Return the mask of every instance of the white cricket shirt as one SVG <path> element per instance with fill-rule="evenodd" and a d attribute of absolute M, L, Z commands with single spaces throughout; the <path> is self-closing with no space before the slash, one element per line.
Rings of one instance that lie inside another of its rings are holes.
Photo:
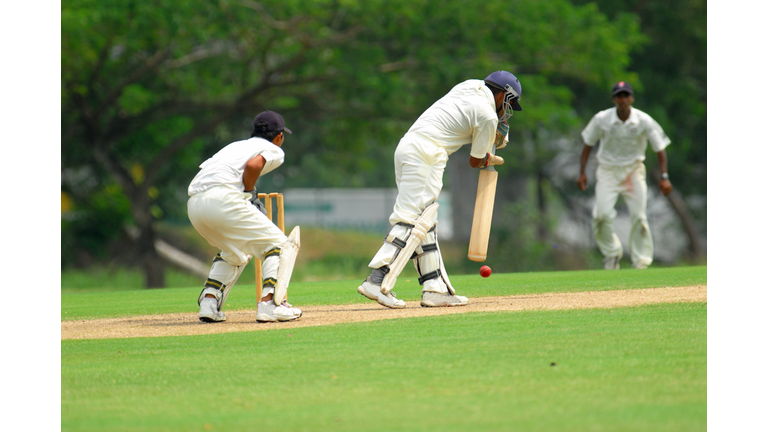
<path fill-rule="evenodd" d="M 616 107 L 601 111 L 594 116 L 582 132 L 582 137 L 586 145 L 593 146 L 600 140 L 600 145 L 597 155 L 597 159 L 600 164 L 616 166 L 623 166 L 630 165 L 638 161 L 644 161 L 646 149 L 649 141 L 654 152 L 658 152 L 664 149 L 670 144 L 670 140 L 656 121 L 639 109 L 632 107 L 629 117 L 626 122 L 622 122 L 617 115 Z"/>
<path fill-rule="evenodd" d="M 495 108 L 495 102 L 492 92 L 488 89 L 483 80 L 472 79 L 462 82 L 451 89 L 449 93 L 437 101 L 420 116 L 404 136 L 415 135 L 429 139 L 438 146 L 444 148 L 449 155 L 457 151 L 461 146 L 472 143 L 470 154 L 476 158 L 483 158 L 493 147 L 498 120 Z"/>
<path fill-rule="evenodd" d="M 267 161 L 260 175 L 266 174 L 278 167 L 284 162 L 284 151 L 276 145 L 262 138 L 254 137 L 248 139 L 231 143 L 223 148 L 213 156 L 200 165 L 201 169 L 192 181 L 188 189 L 189 196 L 206 191 L 212 187 L 223 186 L 239 191 L 244 191 L 243 178 L 246 162 L 256 156 L 261 155 Z"/>

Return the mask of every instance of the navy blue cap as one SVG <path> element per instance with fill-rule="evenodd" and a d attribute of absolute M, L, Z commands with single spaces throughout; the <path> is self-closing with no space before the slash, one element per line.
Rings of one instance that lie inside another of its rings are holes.
<path fill-rule="evenodd" d="M 277 113 L 269 110 L 261 113 L 256 116 L 253 121 L 253 132 L 280 132 L 284 131 L 292 135 L 292 131 L 286 127 L 283 118 Z"/>
<path fill-rule="evenodd" d="M 612 95 L 613 96 L 614 96 L 621 92 L 626 92 L 630 94 L 630 95 L 634 95 L 634 93 L 633 89 L 631 85 L 623 81 L 620 81 L 613 86 Z"/>

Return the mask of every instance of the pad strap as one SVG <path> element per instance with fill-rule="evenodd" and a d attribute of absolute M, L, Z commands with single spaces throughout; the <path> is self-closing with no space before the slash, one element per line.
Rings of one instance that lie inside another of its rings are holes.
<path fill-rule="evenodd" d="M 441 273 L 440 269 L 437 269 L 424 275 L 419 278 L 418 281 L 420 285 L 423 285 L 425 281 L 433 279 L 440 277 L 442 273 Z"/>
<path fill-rule="evenodd" d="M 395 246 L 399 249 L 403 249 L 406 245 L 405 241 L 399 238 L 392 235 L 388 235 L 385 239 L 385 242 L 389 243 Z"/>
<path fill-rule="evenodd" d="M 390 234 L 385 237 L 384 241 L 391 244 L 395 246 L 399 249 L 403 249 L 406 245 L 406 241 L 395 236 Z M 401 226 L 405 227 L 409 229 L 413 229 L 415 225 L 402 222 L 397 222 L 394 226 Z M 407 239 L 407 236 L 411 233 L 405 235 Z"/>
<path fill-rule="evenodd" d="M 209 278 L 205 281 L 204 286 L 204 288 L 213 288 L 217 289 L 221 291 L 223 288 L 223 283 L 214 279 Z"/>
<path fill-rule="evenodd" d="M 416 249 L 411 257 L 412 260 L 420 257 L 429 253 L 436 252 L 438 249 L 435 243 L 420 245 Z"/>

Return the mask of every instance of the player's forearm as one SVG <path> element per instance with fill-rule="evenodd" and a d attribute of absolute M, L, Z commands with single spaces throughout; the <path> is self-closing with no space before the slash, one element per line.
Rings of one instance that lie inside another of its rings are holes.
<path fill-rule="evenodd" d="M 266 161 L 260 154 L 247 162 L 244 170 L 243 177 L 243 183 L 245 191 L 251 191 L 253 190 L 263 168 L 266 162 Z"/>
<path fill-rule="evenodd" d="M 666 152 L 663 150 L 659 151 L 661 152 L 657 152 L 657 157 L 660 170 L 661 174 L 663 175 L 668 173 L 667 159 Z"/>
<path fill-rule="evenodd" d="M 592 147 L 585 144 L 583 147 L 581 155 L 580 166 L 580 174 L 585 174 L 586 164 L 587 166 L 588 159 L 591 153 Z"/>

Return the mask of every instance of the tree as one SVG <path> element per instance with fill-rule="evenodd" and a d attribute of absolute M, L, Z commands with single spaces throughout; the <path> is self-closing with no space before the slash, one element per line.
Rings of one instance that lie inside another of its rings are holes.
<path fill-rule="evenodd" d="M 319 14 L 314 21 L 288 8 L 289 21 L 280 21 L 272 17 L 261 3 L 177 1 L 137 2 L 96 2 L 71 1 L 62 8 L 62 153 L 65 167 L 85 167 L 101 180 L 116 183 L 130 202 L 130 215 L 139 230 L 136 248 L 149 287 L 164 287 L 163 266 L 156 253 L 153 221 L 159 216 L 158 185 L 174 177 L 176 170 L 173 163 L 190 151 L 195 155 L 217 129 L 238 114 L 262 110 L 266 101 L 300 95 L 309 83 L 326 79 L 331 73 L 321 58 L 323 47 L 339 43 L 357 31 L 354 27 L 337 32 L 325 24 L 335 16 L 331 13 L 308 10 Z M 79 202 L 84 202 L 84 192 L 67 185 Z"/>
<path fill-rule="evenodd" d="M 129 218 L 140 233 L 135 247 L 149 288 L 164 286 L 163 267 L 154 248 L 154 222 L 173 212 L 183 213 L 183 191 L 200 163 L 226 142 L 242 137 L 253 114 L 267 108 L 282 112 L 295 131 L 286 163 L 286 185 L 391 186 L 391 152 L 404 131 L 427 106 L 463 79 L 480 78 L 497 69 L 510 70 L 523 80 L 526 111 L 512 126 L 512 135 L 527 136 L 538 130 L 562 131 L 574 125 L 573 94 L 565 82 L 588 86 L 602 86 L 624 73 L 631 49 L 643 40 L 631 15 L 621 15 L 611 22 L 592 5 L 577 7 L 565 0 L 471 1 L 432 2 L 424 0 L 271 1 L 225 0 L 214 2 L 156 0 L 152 2 L 72 0 L 62 4 L 62 186 L 83 212 L 94 211 L 90 198 L 110 187 L 129 201 Z M 97 180 L 89 183 L 71 181 L 84 175 Z M 510 164 L 509 170 L 527 170 L 526 164 Z"/>

